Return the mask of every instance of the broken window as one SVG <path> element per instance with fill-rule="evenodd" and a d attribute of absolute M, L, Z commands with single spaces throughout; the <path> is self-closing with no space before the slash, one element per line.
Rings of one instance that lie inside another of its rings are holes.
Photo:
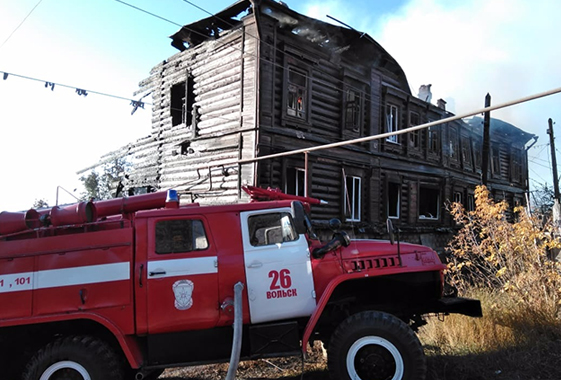
<path fill-rule="evenodd" d="M 453 195 L 453 202 L 462 204 L 462 200 L 463 196 L 462 197 L 462 192 L 458 191 L 455 191 Z"/>
<path fill-rule="evenodd" d="M 386 133 L 397 132 L 399 128 L 398 115 L 398 107 L 394 105 L 388 104 L 386 107 Z M 398 135 L 393 135 L 386 138 L 387 141 L 395 143 L 398 143 Z"/>
<path fill-rule="evenodd" d="M 400 218 L 400 207 L 401 185 L 397 183 L 388 182 L 387 206 L 387 214 L 388 218 Z"/>
<path fill-rule="evenodd" d="M 361 127 L 362 123 L 362 93 L 354 88 L 348 88 L 345 94 L 345 128 L 352 131 L 356 132 L 360 132 Z"/>
<path fill-rule="evenodd" d="M 433 126 L 428 128 L 428 149 L 429 153 L 438 154 L 440 153 L 440 145 L 441 147 L 440 140 L 440 131 L 439 126 Z"/>
<path fill-rule="evenodd" d="M 431 219 L 435 220 L 439 218 L 440 204 L 440 190 L 436 188 L 420 186 L 419 191 L 419 219 Z"/>
<path fill-rule="evenodd" d="M 461 140 L 462 157 L 462 161 L 465 169 L 470 169 L 473 167 L 471 149 L 471 145 L 469 137 L 465 136 L 463 136 Z"/>
<path fill-rule="evenodd" d="M 452 161 L 457 161 L 459 158 L 459 138 L 457 129 L 453 128 L 452 128 L 450 129 L 449 130 L 449 154 Z"/>
<path fill-rule="evenodd" d="M 286 168 L 286 174 L 285 193 L 300 196 L 305 196 L 306 192 L 305 174 L 305 170 L 302 168 Z"/>
<path fill-rule="evenodd" d="M 172 126 L 183 125 L 187 127 L 192 127 L 194 119 L 193 115 L 195 98 L 194 91 L 194 82 L 193 77 L 189 75 L 186 81 L 173 85 L 171 89 L 170 106 L 172 121 Z"/>
<path fill-rule="evenodd" d="M 344 213 L 347 221 L 360 221 L 361 219 L 360 211 L 361 207 L 361 178 L 353 176 L 346 176 L 345 180 L 345 184 L 344 191 L 345 189 L 344 200 Z"/>
<path fill-rule="evenodd" d="M 512 153 L 512 181 L 515 182 L 520 183 L 523 181 L 522 170 L 522 150 L 521 150 L 517 148 L 513 148 Z"/>
<path fill-rule="evenodd" d="M 208 248 L 208 244 L 203 223 L 199 220 L 167 220 L 157 222 L 155 228 L 155 250 L 156 254 L 184 253 L 197 250 L 203 250 Z"/>
<path fill-rule="evenodd" d="M 417 149 L 419 149 L 420 145 L 420 132 L 421 131 L 418 130 L 411 132 L 409 134 L 409 147 Z M 414 112 L 410 112 L 409 117 L 409 127 L 413 127 L 421 124 L 420 121 L 420 116 L 418 113 Z"/>
<path fill-rule="evenodd" d="M 287 90 L 287 100 L 286 111 L 287 115 L 295 117 L 300 119 L 307 120 L 308 105 L 307 94 L 307 85 L 308 81 L 305 73 L 292 67 L 288 67 Z"/>
<path fill-rule="evenodd" d="M 475 211 L 475 205 L 474 194 L 468 194 L 467 197 L 467 211 Z"/>
<path fill-rule="evenodd" d="M 498 178 L 501 176 L 500 157 L 500 153 L 498 148 L 493 147 L 491 150 L 492 157 L 491 162 L 491 168 L 493 176 L 493 177 Z"/>

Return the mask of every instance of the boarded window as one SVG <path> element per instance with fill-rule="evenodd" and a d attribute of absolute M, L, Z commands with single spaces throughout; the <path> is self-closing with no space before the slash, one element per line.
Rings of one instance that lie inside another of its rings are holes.
<path fill-rule="evenodd" d="M 305 170 L 301 168 L 287 168 L 286 173 L 285 193 L 295 195 L 301 196 L 305 196 L 306 192 L 305 174 Z"/>
<path fill-rule="evenodd" d="M 170 111 L 172 119 L 172 125 L 174 126 L 183 124 L 188 127 L 191 127 L 193 123 L 193 114 L 195 98 L 194 91 L 194 81 L 192 76 L 188 76 L 186 81 L 173 85 L 171 89 L 170 106 Z"/>
<path fill-rule="evenodd" d="M 289 66 L 288 70 L 287 87 L 287 100 L 286 111 L 287 115 L 306 120 L 308 111 L 307 88 L 307 77 L 304 73 Z"/>
<path fill-rule="evenodd" d="M 360 211 L 361 207 L 361 178 L 353 176 L 347 176 L 345 181 L 344 208 L 344 213 L 347 221 L 360 221 L 361 219 Z"/>
<path fill-rule="evenodd" d="M 184 253 L 199 250 L 203 250 L 208 248 L 208 242 L 202 221 L 198 220 L 167 220 L 157 222 L 155 228 L 155 250 L 157 254 Z"/>
<path fill-rule="evenodd" d="M 399 131 L 398 110 L 397 106 L 388 104 L 386 107 L 386 133 L 390 133 Z M 386 138 L 386 140 L 394 143 L 398 143 L 398 135 L 393 135 Z"/>
<path fill-rule="evenodd" d="M 387 208 L 387 216 L 390 218 L 400 218 L 400 208 L 401 188 L 401 184 L 389 182 L 388 185 Z"/>
<path fill-rule="evenodd" d="M 436 188 L 420 186 L 419 193 L 419 219 L 431 219 L 435 220 L 439 218 L 440 204 L 440 190 Z"/>
<path fill-rule="evenodd" d="M 278 244 L 298 240 L 299 237 L 295 230 L 291 215 L 288 213 L 283 212 L 281 213 L 273 213 L 254 215 L 249 217 L 248 222 L 248 227 L 251 246 L 262 246 Z"/>
<path fill-rule="evenodd" d="M 411 132 L 409 134 L 409 147 L 417 149 L 421 148 L 420 147 L 420 132 L 421 131 L 418 130 Z M 418 113 L 414 112 L 410 112 L 409 117 L 409 127 L 413 127 L 421 124 L 420 121 L 420 116 Z"/>

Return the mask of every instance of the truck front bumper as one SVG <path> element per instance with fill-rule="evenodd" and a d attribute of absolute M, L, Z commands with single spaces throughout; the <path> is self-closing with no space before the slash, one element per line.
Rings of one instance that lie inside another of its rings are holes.
<path fill-rule="evenodd" d="M 479 300 L 460 297 L 444 297 L 436 301 L 435 308 L 435 312 L 441 313 L 452 314 L 450 313 L 461 314 L 473 317 L 483 317 L 482 311 L 481 304 Z"/>

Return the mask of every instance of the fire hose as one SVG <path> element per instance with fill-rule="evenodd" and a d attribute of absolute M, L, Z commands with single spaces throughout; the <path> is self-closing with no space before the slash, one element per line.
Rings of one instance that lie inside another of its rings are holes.
<path fill-rule="evenodd" d="M 234 380 L 237 369 L 239 364 L 240 358 L 242 339 L 243 321 L 242 298 L 242 292 L 244 288 L 243 283 L 239 282 L 234 285 L 234 321 L 233 325 L 234 331 L 233 339 L 231 356 L 229 364 L 229 368 L 227 373 L 226 380 Z"/>

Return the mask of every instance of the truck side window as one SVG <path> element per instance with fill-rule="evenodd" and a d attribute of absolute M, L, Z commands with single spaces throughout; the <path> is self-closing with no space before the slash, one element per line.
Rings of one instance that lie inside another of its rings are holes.
<path fill-rule="evenodd" d="M 248 222 L 250 241 L 253 246 L 261 246 L 279 244 L 286 242 L 298 240 L 299 237 L 294 228 L 291 215 L 288 213 L 284 212 L 282 213 L 275 213 L 255 215 L 249 217 Z"/>
<path fill-rule="evenodd" d="M 208 248 L 208 241 L 205 232 L 203 223 L 199 220 L 168 220 L 156 222 L 155 230 L 156 235 L 155 244 L 155 250 L 157 254 L 182 253 L 198 250 L 203 250 Z"/>

